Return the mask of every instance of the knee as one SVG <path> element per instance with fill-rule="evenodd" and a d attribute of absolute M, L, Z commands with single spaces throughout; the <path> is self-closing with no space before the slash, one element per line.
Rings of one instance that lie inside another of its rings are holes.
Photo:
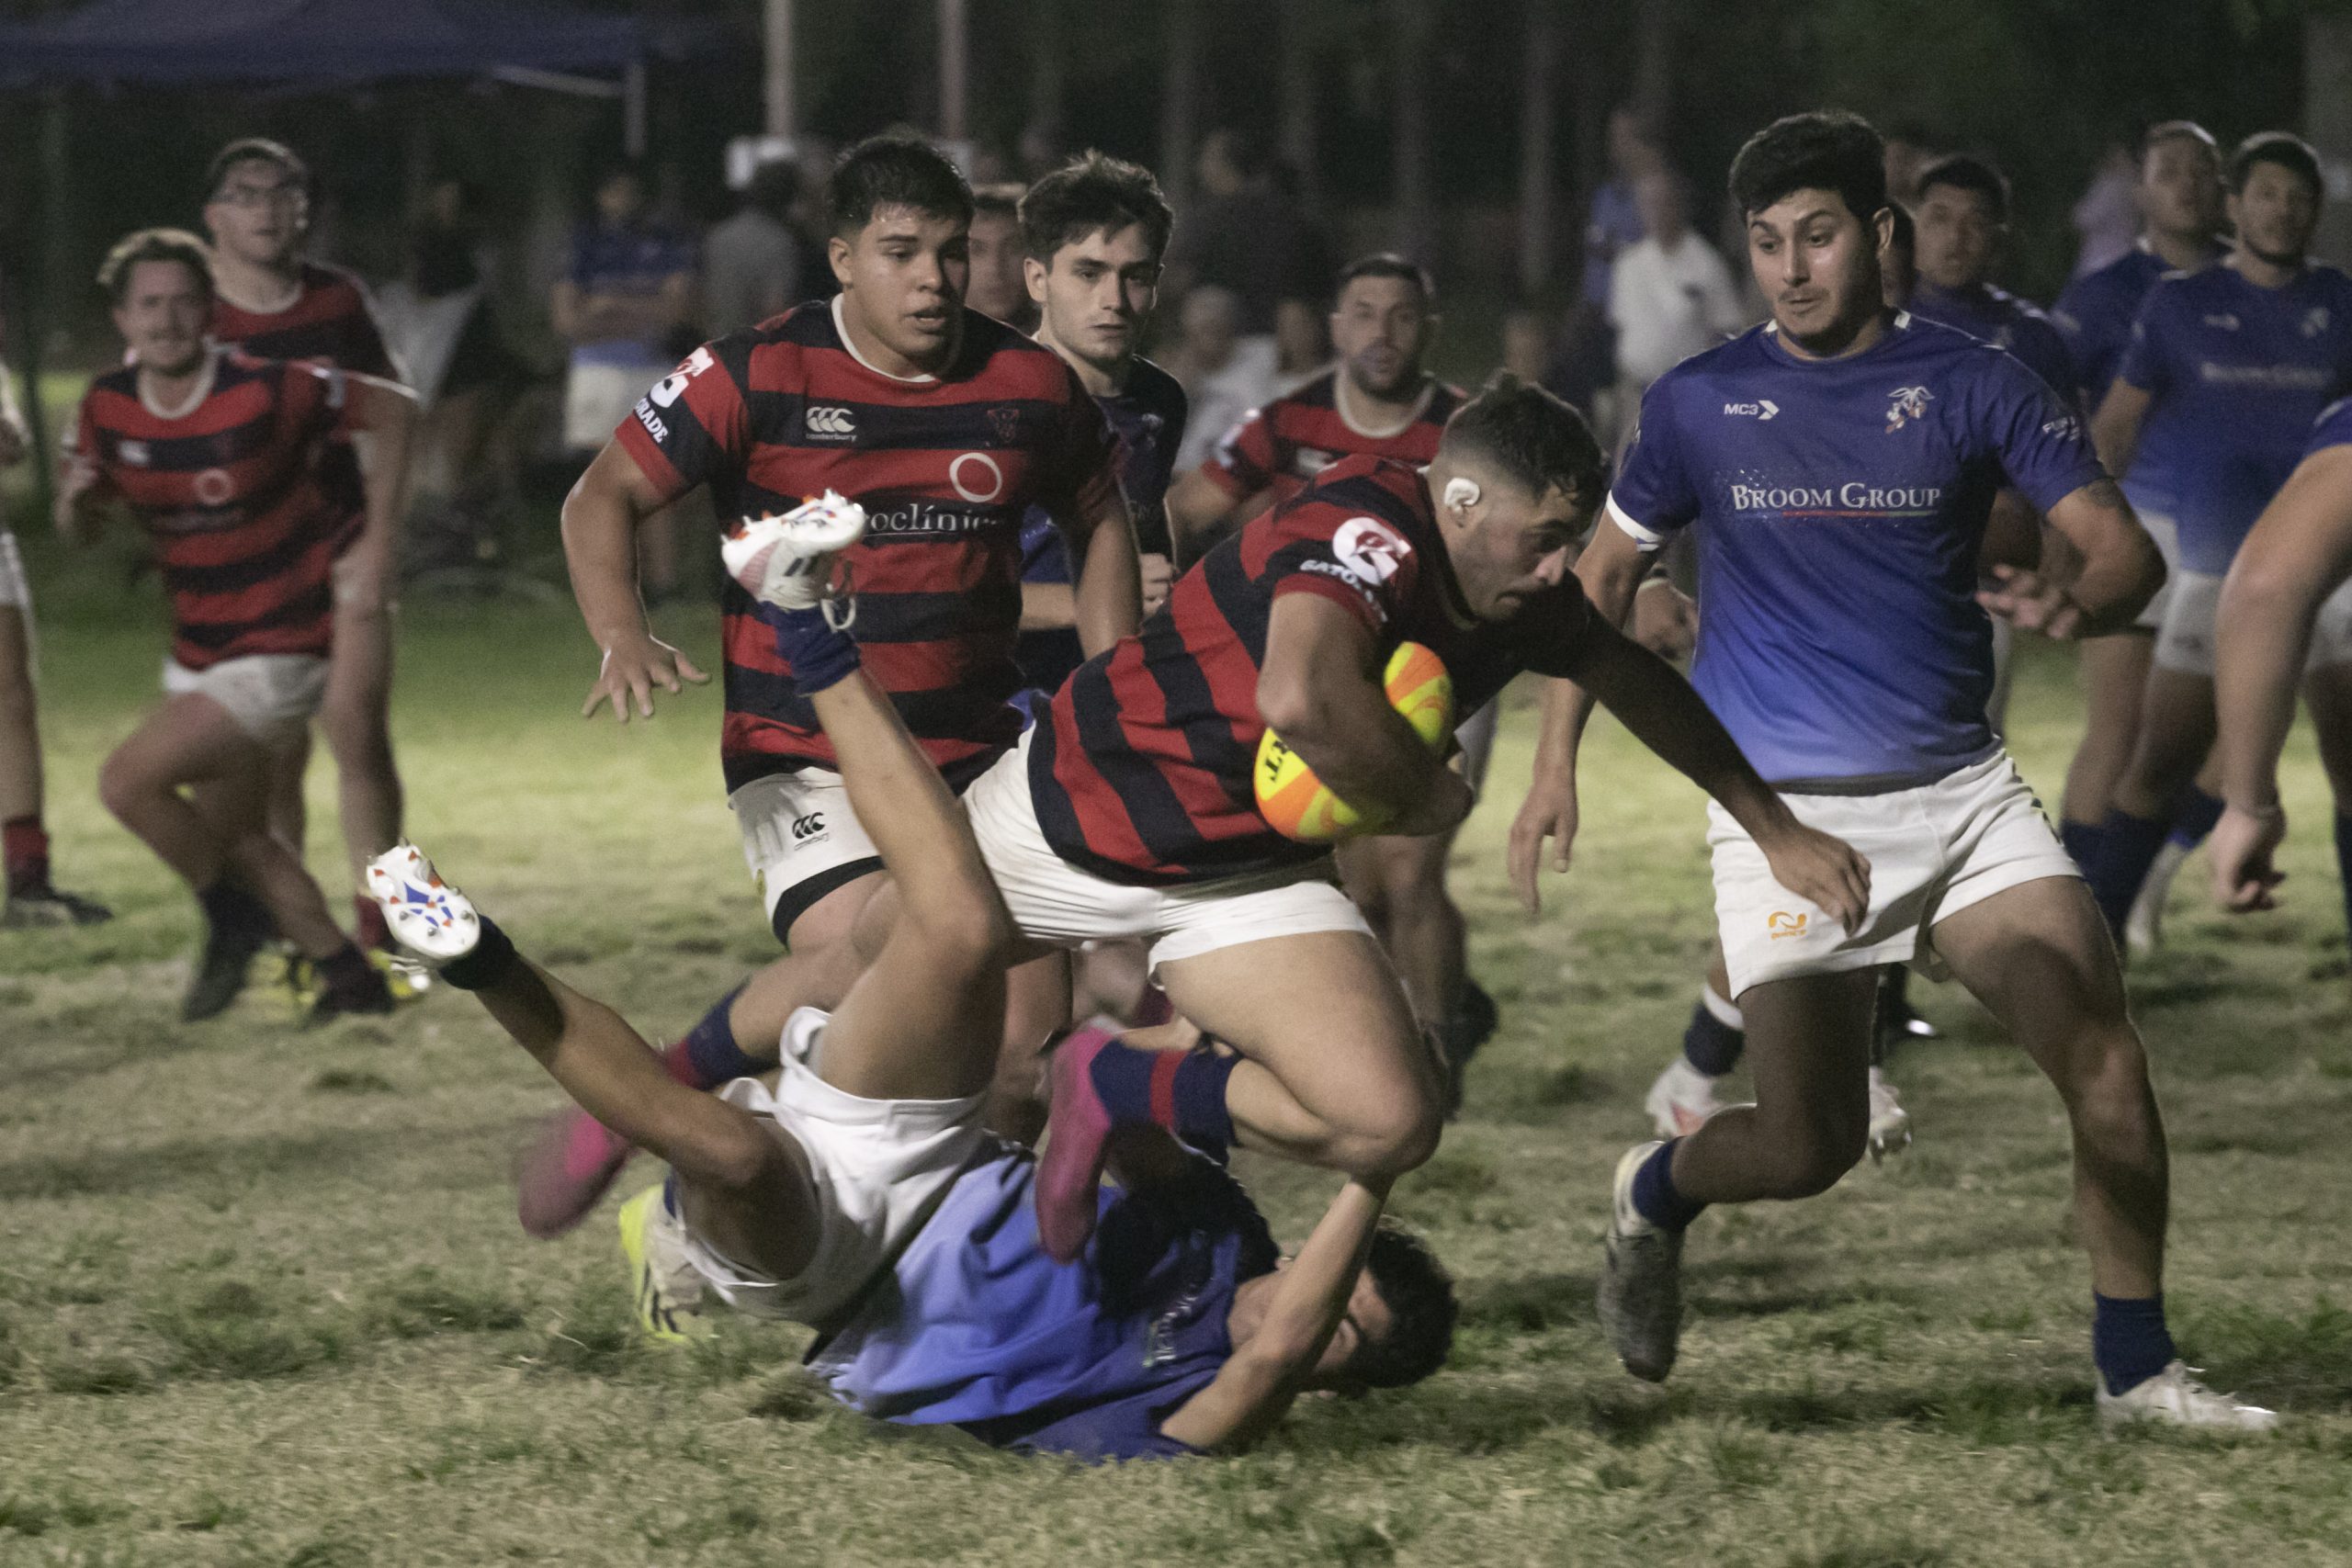
<path fill-rule="evenodd" d="M 2110 1133 L 2127 1132 L 2145 1126 L 2154 1102 L 2143 1047 L 2128 1021 L 2098 1027 L 2077 1049 L 2066 1055 L 2067 1068 L 2056 1085 L 2078 1127 Z"/>
<path fill-rule="evenodd" d="M 157 793 L 155 784 L 145 771 L 117 754 L 108 758 L 100 768 L 97 784 L 99 799 L 113 817 L 126 821 Z"/>
<path fill-rule="evenodd" d="M 1860 1161 L 1867 1147 L 1868 1120 L 1866 1108 L 1861 1114 L 1852 1116 L 1818 1114 L 1787 1125 L 1771 1128 L 1757 1140 L 1764 1167 L 1758 1173 L 1764 1198 L 1794 1201 L 1827 1191 Z"/>
<path fill-rule="evenodd" d="M 1425 1086 L 1418 1085 L 1389 1099 L 1379 1111 L 1367 1115 L 1348 1129 L 1339 1165 L 1349 1174 L 1363 1179 L 1393 1179 L 1420 1167 L 1435 1153 L 1442 1134 L 1442 1119 L 1434 1093 Z"/>

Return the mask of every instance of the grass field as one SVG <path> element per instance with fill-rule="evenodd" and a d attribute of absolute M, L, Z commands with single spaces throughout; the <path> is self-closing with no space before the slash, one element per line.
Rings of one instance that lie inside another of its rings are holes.
<path fill-rule="evenodd" d="M 2067 1145 L 2052 1096 L 1963 996 L 1919 988 L 1949 1038 L 1897 1058 L 1919 1144 L 1813 1202 L 1711 1214 L 1693 1234 L 1683 1361 L 1663 1390 L 1624 1378 L 1596 1327 L 1590 1298 L 1610 1165 L 1643 1130 L 1639 1095 L 1677 1040 L 1711 929 L 1697 796 L 1604 725 L 1590 750 L 1577 868 L 1533 920 L 1507 901 L 1498 855 L 1532 731 L 1523 705 L 1504 732 L 1494 799 L 1465 832 L 1456 880 L 1474 919 L 1476 967 L 1504 1004 L 1504 1031 L 1475 1069 L 1467 1112 L 1396 1201 L 1458 1270 L 1465 1310 L 1453 1366 L 1421 1389 L 1351 1404 L 1309 1402 L 1252 1457 L 1092 1472 L 838 1414 L 797 1378 L 800 1335 L 731 1322 L 691 1353 L 651 1353 L 630 1341 L 609 1209 L 561 1243 L 530 1243 L 514 1224 L 508 1160 L 556 1091 L 463 998 L 442 992 L 394 1017 L 302 1033 L 261 993 L 206 1026 L 174 1021 L 195 926 L 190 901 L 95 804 L 96 763 L 150 699 L 163 634 L 154 593 L 37 547 L 60 878 L 116 906 L 110 927 L 0 936 L 0 1563 L 353 1564 L 1576 1564 L 2313 1563 L 2352 1561 L 2352 1008 L 2318 772 L 2299 741 L 2288 790 L 2298 822 L 2287 912 L 2239 924 L 2207 912 L 2197 864 L 2176 897 L 2172 948 L 2134 986 L 2174 1138 L 2176 1329 L 2212 1382 L 2291 1411 L 2290 1432 L 2268 1443 L 2095 1434 L 2084 1267 L 2066 1237 Z M 719 795 L 713 691 L 625 731 L 574 717 L 594 658 L 567 607 L 412 605 L 396 721 L 416 836 L 533 951 L 653 1032 L 674 1032 L 771 948 Z M 2053 788 L 2073 731 L 2068 666 L 2044 650 L 2022 672 L 2017 744 L 2031 777 Z M 1281 1235 L 1301 1235 L 1330 1188 L 1324 1177 L 1244 1162 Z M 329 773 L 313 771 L 313 863 L 340 898 Z M 679 614 L 672 629 L 702 660 L 715 656 L 715 617 Z"/>

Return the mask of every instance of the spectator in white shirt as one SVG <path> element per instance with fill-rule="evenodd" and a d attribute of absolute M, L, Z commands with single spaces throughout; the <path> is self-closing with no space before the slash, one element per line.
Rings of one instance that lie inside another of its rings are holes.
<path fill-rule="evenodd" d="M 1218 442 L 1251 412 L 1283 391 L 1272 335 L 1242 336 L 1242 304 L 1236 293 L 1216 285 L 1201 284 L 1185 295 L 1180 316 L 1180 337 L 1164 362 L 1186 390 L 1189 405 L 1185 434 L 1171 471 L 1181 476 L 1195 470 Z"/>
<path fill-rule="evenodd" d="M 1612 269 L 1610 313 L 1616 331 L 1621 408 L 1627 418 L 1645 387 L 1680 361 L 1713 345 L 1747 325 L 1729 267 L 1723 257 L 1688 227 L 1682 183 L 1673 173 L 1662 172 L 1645 175 L 1634 186 L 1645 237 L 1619 254 Z"/>

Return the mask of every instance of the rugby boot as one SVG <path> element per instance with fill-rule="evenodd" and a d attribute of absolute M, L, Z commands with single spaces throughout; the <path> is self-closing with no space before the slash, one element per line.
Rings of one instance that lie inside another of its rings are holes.
<path fill-rule="evenodd" d="M 1869 1067 L 1868 1094 L 1869 1106 L 1868 1151 L 1874 1163 L 1907 1148 L 1912 1141 L 1910 1116 L 1901 1104 L 1896 1092 L 1880 1066 Z"/>
<path fill-rule="evenodd" d="M 1664 1145 L 1655 1140 L 1634 1147 L 1621 1160 L 1615 1173 L 1611 1220 L 1605 1241 L 1604 1262 L 1595 1294 L 1600 1319 L 1623 1367 L 1631 1375 L 1652 1382 L 1664 1382 L 1677 1359 L 1681 1313 L 1679 1278 L 1683 1233 L 1657 1225 L 1642 1215 L 1633 1201 L 1634 1178 L 1645 1160 Z"/>
<path fill-rule="evenodd" d="M 2101 1428 L 2111 1431 L 2139 1424 L 2252 1433 L 2273 1433 L 2281 1423 L 2278 1413 L 2207 1388 L 2194 1375 L 2197 1371 L 2174 1359 L 2163 1371 L 2118 1394 L 2109 1393 L 2103 1379 L 2098 1380 L 2096 1404 Z"/>

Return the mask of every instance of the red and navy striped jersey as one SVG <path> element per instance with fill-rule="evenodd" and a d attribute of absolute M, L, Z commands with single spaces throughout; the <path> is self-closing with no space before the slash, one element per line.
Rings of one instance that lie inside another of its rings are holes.
<path fill-rule="evenodd" d="M 395 381 L 404 378 L 386 344 L 365 288 L 353 274 L 323 264 L 303 261 L 295 301 L 281 310 L 262 313 L 244 310 L 216 294 L 209 330 L 212 340 L 257 359 L 310 362 Z M 345 439 L 332 443 L 321 473 L 322 481 L 347 521 L 341 543 L 346 546 L 357 536 L 366 508 L 365 483 L 356 451 Z"/>
<path fill-rule="evenodd" d="M 889 695 L 911 734 L 953 783 L 966 783 L 1017 736 L 1022 716 L 1008 704 L 1022 684 L 1014 656 L 1020 613 L 1020 525 L 1032 503 L 1065 519 L 1093 513 L 1116 498 L 1115 444 L 1100 408 L 1054 352 L 987 317 L 966 310 L 956 357 L 940 377 L 908 381 L 872 369 L 845 346 L 834 303 L 810 303 L 702 347 L 639 401 L 615 437 L 664 499 L 707 482 L 720 518 L 786 510 L 831 488 L 866 508 L 869 536 L 843 556 L 864 669 Z M 723 589 L 725 718 L 721 754 L 729 790 L 761 775 L 835 761 L 832 749 L 777 649 L 769 609 L 729 581 Z"/>
<path fill-rule="evenodd" d="M 212 340 L 259 359 L 314 362 L 387 379 L 401 379 L 362 285 L 352 274 L 322 264 L 303 261 L 295 300 L 283 310 L 268 312 L 249 311 L 216 295 L 210 325 Z"/>
<path fill-rule="evenodd" d="M 1445 423 L 1466 399 L 1463 390 L 1431 378 L 1427 381 L 1419 412 L 1402 428 L 1385 434 L 1367 434 L 1352 424 L 1340 408 L 1339 369 L 1333 369 L 1251 412 L 1220 439 L 1201 470 L 1236 502 L 1271 492 L 1273 502 L 1285 502 L 1340 458 L 1361 456 L 1381 457 L 1424 467 L 1433 458 Z"/>
<path fill-rule="evenodd" d="M 1528 601 L 1507 622 L 1479 622 L 1462 599 L 1421 475 L 1413 465 L 1374 457 L 1347 457 L 1294 498 L 1250 523 L 1191 568 L 1139 632 L 1090 660 L 1069 678 L 1038 723 L 1029 756 L 1031 792 L 1045 836 L 1064 861 L 1107 880 L 1134 886 L 1202 882 L 1312 861 L 1329 849 L 1281 838 L 1256 807 L 1251 768 L 1264 727 L 1254 700 L 1273 606 L 1281 596 L 1300 592 L 1328 598 L 1358 617 L 1374 636 L 1373 679 L 1400 641 L 1421 642 L 1438 654 L 1453 677 L 1457 713 L 1475 712 L 1521 670 L 1569 675 L 1598 622 L 1574 577 Z"/>
<path fill-rule="evenodd" d="M 151 534 L 174 617 L 173 659 L 198 671 L 225 660 L 257 654 L 324 654 L 329 649 L 332 607 L 330 575 L 343 514 L 325 493 L 318 474 L 326 446 L 344 427 L 346 383 L 341 371 L 323 366 L 254 360 L 232 351 L 214 351 L 209 387 L 186 412 L 166 417 L 140 398 L 136 366 L 126 366 L 94 380 L 82 401 L 74 449 L 78 457 L 96 464 L 104 489 L 129 504 Z"/>

